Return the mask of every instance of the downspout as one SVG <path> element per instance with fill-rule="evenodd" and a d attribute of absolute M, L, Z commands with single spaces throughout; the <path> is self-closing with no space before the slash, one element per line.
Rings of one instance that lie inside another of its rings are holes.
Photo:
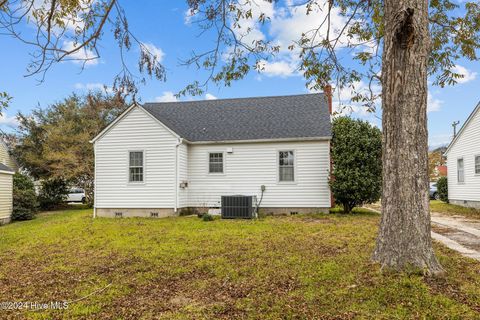
<path fill-rule="evenodd" d="M 179 138 L 175 146 L 175 197 L 174 212 L 177 213 L 178 209 L 178 200 L 179 194 L 178 190 L 179 186 L 179 165 L 178 150 L 179 146 L 183 143 L 183 138 Z"/>

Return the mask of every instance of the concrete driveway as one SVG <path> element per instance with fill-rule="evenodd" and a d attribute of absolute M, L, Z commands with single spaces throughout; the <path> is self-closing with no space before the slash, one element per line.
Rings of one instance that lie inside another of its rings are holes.
<path fill-rule="evenodd" d="M 448 216 L 440 213 L 432 212 L 431 214 L 432 228 L 432 238 L 442 243 L 448 247 L 460 253 L 465 256 L 476 259 L 480 261 L 480 220 L 468 219 L 462 216 Z"/>
<path fill-rule="evenodd" d="M 431 212 L 431 216 L 432 230 L 431 234 L 433 239 L 443 244 L 449 248 L 458 252 L 463 255 L 480 261 L 480 220 L 466 218 L 462 216 L 455 216 L 447 215 L 435 212 Z M 380 211 L 371 206 L 367 206 L 368 209 L 380 213 Z"/>

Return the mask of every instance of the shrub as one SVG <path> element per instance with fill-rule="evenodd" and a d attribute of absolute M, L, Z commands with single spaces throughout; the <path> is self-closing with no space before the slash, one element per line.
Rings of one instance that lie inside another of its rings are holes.
<path fill-rule="evenodd" d="M 69 190 L 67 182 L 63 179 L 58 178 L 54 179 L 43 180 L 41 184 L 41 189 L 38 198 L 40 205 L 41 210 L 51 210 L 59 207 L 67 198 Z"/>
<path fill-rule="evenodd" d="M 12 220 L 20 221 L 23 220 L 29 220 L 33 219 L 38 208 L 38 203 L 33 182 L 29 177 L 20 173 L 16 173 L 13 177 L 13 203 Z"/>
<path fill-rule="evenodd" d="M 342 205 L 345 213 L 350 213 L 353 208 L 361 205 L 378 201 L 381 195 L 382 173 L 381 157 L 382 155 L 382 142 L 381 131 L 367 122 L 359 120 L 355 120 L 349 117 L 340 117 L 333 120 L 333 135 L 331 152 L 333 161 L 333 169 L 332 173 L 333 177 L 330 181 L 330 186 L 336 202 Z"/>
<path fill-rule="evenodd" d="M 202 220 L 205 221 L 213 221 L 214 219 L 214 218 L 211 214 L 205 213 L 204 215 L 203 213 Z"/>
<path fill-rule="evenodd" d="M 442 177 L 438 179 L 437 184 L 437 192 L 441 201 L 448 203 L 448 182 L 447 177 Z"/>

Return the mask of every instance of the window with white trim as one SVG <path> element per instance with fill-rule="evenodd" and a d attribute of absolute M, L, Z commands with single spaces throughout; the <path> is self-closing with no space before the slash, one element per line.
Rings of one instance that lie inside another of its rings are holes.
<path fill-rule="evenodd" d="M 144 180 L 144 160 L 143 151 L 132 151 L 130 152 L 129 153 L 129 182 L 143 182 Z"/>
<path fill-rule="evenodd" d="M 279 151 L 279 181 L 282 182 L 291 182 L 295 180 L 294 177 L 294 151 Z"/>
<path fill-rule="evenodd" d="M 475 158 L 475 174 L 480 174 L 480 155 L 476 155 Z"/>
<path fill-rule="evenodd" d="M 221 153 L 209 153 L 209 173 L 223 173 L 224 171 L 223 153 L 219 152 Z"/>
<path fill-rule="evenodd" d="M 458 160 L 457 158 L 457 182 L 462 183 L 464 182 L 464 162 L 463 158 L 459 158 Z"/>

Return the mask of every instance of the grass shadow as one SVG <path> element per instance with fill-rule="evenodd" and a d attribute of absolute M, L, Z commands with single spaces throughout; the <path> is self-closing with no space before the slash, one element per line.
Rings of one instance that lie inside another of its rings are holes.
<path fill-rule="evenodd" d="M 380 214 L 367 208 L 357 207 L 352 210 L 352 212 L 348 213 L 348 214 L 344 212 L 343 208 L 341 206 L 337 206 L 335 207 L 330 209 L 329 212 L 330 214 L 334 214 L 341 217 L 342 216 L 377 216 Z"/>

